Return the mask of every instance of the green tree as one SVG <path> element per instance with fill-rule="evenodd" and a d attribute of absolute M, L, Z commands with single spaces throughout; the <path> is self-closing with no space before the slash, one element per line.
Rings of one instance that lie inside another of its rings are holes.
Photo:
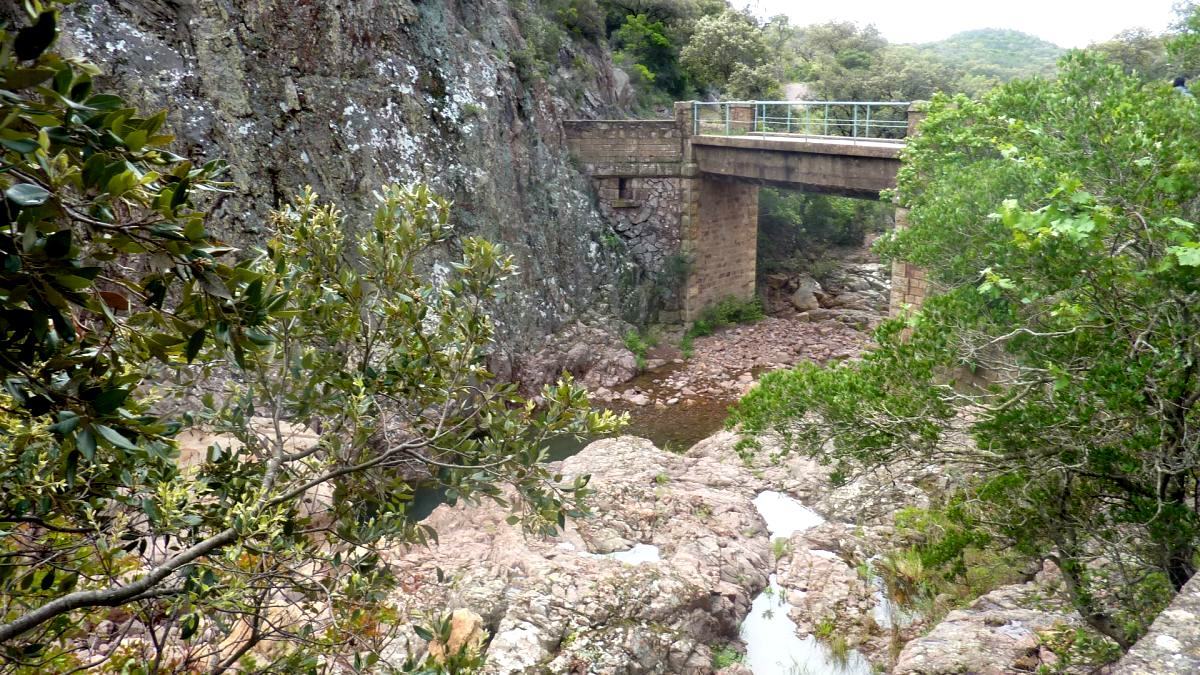
<path fill-rule="evenodd" d="M 611 430 L 620 420 L 588 411 L 585 393 L 567 381 L 546 389 L 538 409 L 485 370 L 493 329 L 485 308 L 497 285 L 514 272 L 512 262 L 487 241 L 452 236 L 448 203 L 423 189 L 384 188 L 373 220 L 352 230 L 337 210 L 306 193 L 277 214 L 277 234 L 265 250 L 228 263 L 236 252 L 212 239 L 193 200 L 220 188 L 218 162 L 198 167 L 166 150 L 165 112 L 144 118 L 115 95 L 92 92 L 94 66 L 53 53 L 57 11 L 31 1 L 28 26 L 0 29 L 0 188 L 5 198 L 0 208 L 0 376 L 0 655 L 6 670 L 52 672 L 81 667 L 79 646 L 103 619 L 117 618 L 144 640 L 127 657 L 156 667 L 228 669 L 263 639 L 289 644 L 280 670 L 308 670 L 320 663 L 367 664 L 404 620 L 388 607 L 387 594 L 395 583 L 380 548 L 434 535 L 405 516 L 421 475 L 446 488 L 449 500 L 487 498 L 514 505 L 513 520 L 543 531 L 582 511 L 586 479 L 560 486 L 541 464 L 546 435 Z M 181 459 L 178 434 L 194 426 L 223 439 Z M 453 243 L 462 253 L 442 274 L 424 275 L 421 261 Z"/>
<path fill-rule="evenodd" d="M 757 79 L 768 56 L 767 45 L 761 30 L 749 16 L 733 11 L 727 11 L 720 15 L 703 17 L 696 22 L 694 32 L 680 53 L 680 62 L 685 71 L 697 86 L 723 91 L 728 89 L 735 74 L 742 89 L 754 89 L 758 87 Z"/>
<path fill-rule="evenodd" d="M 954 65 L 924 49 L 902 45 L 889 45 L 872 26 L 860 27 L 850 23 L 832 22 L 793 30 L 788 49 L 802 66 L 793 67 L 793 71 L 812 88 L 814 98 L 828 100 L 886 101 L 891 100 L 903 101 L 929 98 L 935 91 L 957 91 L 961 89 L 963 75 Z"/>
<path fill-rule="evenodd" d="M 1122 32 L 1105 42 L 1092 45 L 1088 48 L 1102 53 L 1106 58 L 1120 65 L 1127 73 L 1136 73 L 1146 79 L 1173 79 L 1177 74 L 1172 72 L 1168 60 L 1166 36 L 1152 34 L 1143 29 L 1131 29 Z"/>
<path fill-rule="evenodd" d="M 680 69 L 678 59 L 678 49 L 671 40 L 667 26 L 661 21 L 651 21 L 645 14 L 629 15 L 625 22 L 612 36 L 612 43 L 616 50 L 614 58 L 618 63 L 627 62 L 633 67 L 641 66 L 649 73 L 650 79 L 658 89 L 673 97 L 683 97 L 687 91 L 687 81 Z"/>
<path fill-rule="evenodd" d="M 732 100 L 777 100 L 782 98 L 783 92 L 774 68 L 765 64 L 752 67 L 738 62 L 733 68 L 726 86 L 726 97 Z"/>
<path fill-rule="evenodd" d="M 1013 81 L 976 100 L 936 96 L 919 136 L 910 139 L 897 187 L 912 227 L 893 234 L 882 252 L 925 267 L 939 291 L 912 317 L 887 323 L 876 336 L 880 346 L 854 366 L 826 370 L 810 367 L 767 375 L 732 418 L 751 434 L 780 432 L 790 446 L 840 464 L 847 470 L 908 459 L 968 467 L 973 514 L 1005 546 L 1058 563 L 1074 606 L 1088 624 L 1127 648 L 1195 569 L 1198 522 L 1193 502 L 1200 473 L 1200 315 L 1195 310 L 1200 293 L 1200 117 L 1194 99 L 1177 96 L 1165 83 L 1145 83 L 1093 54 L 1079 52 L 1061 62 L 1058 80 Z"/>
<path fill-rule="evenodd" d="M 1042 76 L 1053 76 L 1057 60 L 1064 54 L 1065 50 L 1051 43 L 1031 35 L 1014 30 L 989 28 L 961 32 L 940 41 L 921 45 L 922 50 L 927 50 L 949 63 L 954 64 L 969 73 L 987 77 L 998 83 L 1021 77 Z"/>
<path fill-rule="evenodd" d="M 1176 21 L 1166 42 L 1167 50 L 1171 65 L 1176 69 L 1175 75 L 1193 75 L 1200 72 L 1200 7 L 1194 2 L 1181 2 L 1176 8 Z"/>

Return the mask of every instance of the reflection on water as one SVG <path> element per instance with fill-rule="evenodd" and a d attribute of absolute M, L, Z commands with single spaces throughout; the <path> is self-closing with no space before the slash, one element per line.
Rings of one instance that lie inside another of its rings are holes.
<path fill-rule="evenodd" d="M 779 537 L 790 537 L 794 532 L 810 529 L 825 522 L 824 518 L 793 498 L 775 491 L 765 491 L 756 496 L 753 503 L 767 525 L 769 536 L 773 539 Z"/>
<path fill-rule="evenodd" d="M 741 628 L 741 634 L 747 645 L 745 664 L 755 675 L 871 675 L 873 670 L 868 660 L 855 650 L 848 651 L 843 655 L 835 655 L 831 648 L 811 635 L 801 638 L 797 636 L 795 623 L 787 616 L 791 606 L 787 603 L 784 590 L 777 585 L 775 575 L 771 575 L 767 589 L 753 600 L 751 610 Z"/>
<path fill-rule="evenodd" d="M 755 675 L 870 675 L 873 671 L 870 662 L 859 652 L 850 650 L 840 655 L 811 634 L 800 639 L 796 633 L 797 627 L 788 615 L 791 605 L 787 602 L 786 591 L 778 586 L 775 575 L 770 575 L 768 587 L 753 600 L 751 610 L 741 627 L 741 635 L 747 645 L 746 664 Z M 825 522 L 824 518 L 787 495 L 773 491 L 763 491 L 752 501 L 766 523 L 771 538 L 790 537 L 794 532 L 806 530 Z M 834 554 L 815 550 L 814 554 L 829 556 Z"/>

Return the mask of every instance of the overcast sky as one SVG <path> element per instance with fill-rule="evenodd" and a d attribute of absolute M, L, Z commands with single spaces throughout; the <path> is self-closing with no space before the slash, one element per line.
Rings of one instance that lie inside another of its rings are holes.
<path fill-rule="evenodd" d="M 890 42 L 903 43 L 936 41 L 961 31 L 982 28 L 1009 28 L 1032 34 L 1063 47 L 1083 47 L 1093 42 L 1102 41 L 1127 28 L 1143 27 L 1159 33 L 1173 20 L 1172 7 L 1174 0 L 735 0 L 733 4 L 749 4 L 756 14 L 766 17 L 786 13 L 794 25 L 805 25 L 836 20 L 852 21 L 864 25 L 872 22 Z"/>

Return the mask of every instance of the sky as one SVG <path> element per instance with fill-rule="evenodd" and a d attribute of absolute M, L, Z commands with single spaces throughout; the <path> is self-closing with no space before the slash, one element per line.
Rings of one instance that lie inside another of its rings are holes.
<path fill-rule="evenodd" d="M 1159 33 L 1174 20 L 1172 6 L 1175 0 L 818 0 L 734 0 L 735 5 L 748 4 L 758 16 L 788 15 L 793 26 L 834 21 L 850 21 L 864 25 L 872 22 L 891 43 L 926 42 L 940 40 L 960 31 L 983 28 L 1009 28 L 1031 34 L 1066 48 L 1083 47 L 1094 42 L 1103 41 L 1128 28 L 1142 27 Z"/>

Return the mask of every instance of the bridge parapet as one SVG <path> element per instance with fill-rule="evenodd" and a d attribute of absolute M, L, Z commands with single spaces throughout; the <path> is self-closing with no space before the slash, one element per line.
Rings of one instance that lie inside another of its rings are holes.
<path fill-rule="evenodd" d="M 902 140 L 909 131 L 909 117 L 911 102 L 903 101 L 758 101 L 702 102 L 692 102 L 692 134 L 729 136 L 750 135 L 808 136 L 884 140 Z"/>

